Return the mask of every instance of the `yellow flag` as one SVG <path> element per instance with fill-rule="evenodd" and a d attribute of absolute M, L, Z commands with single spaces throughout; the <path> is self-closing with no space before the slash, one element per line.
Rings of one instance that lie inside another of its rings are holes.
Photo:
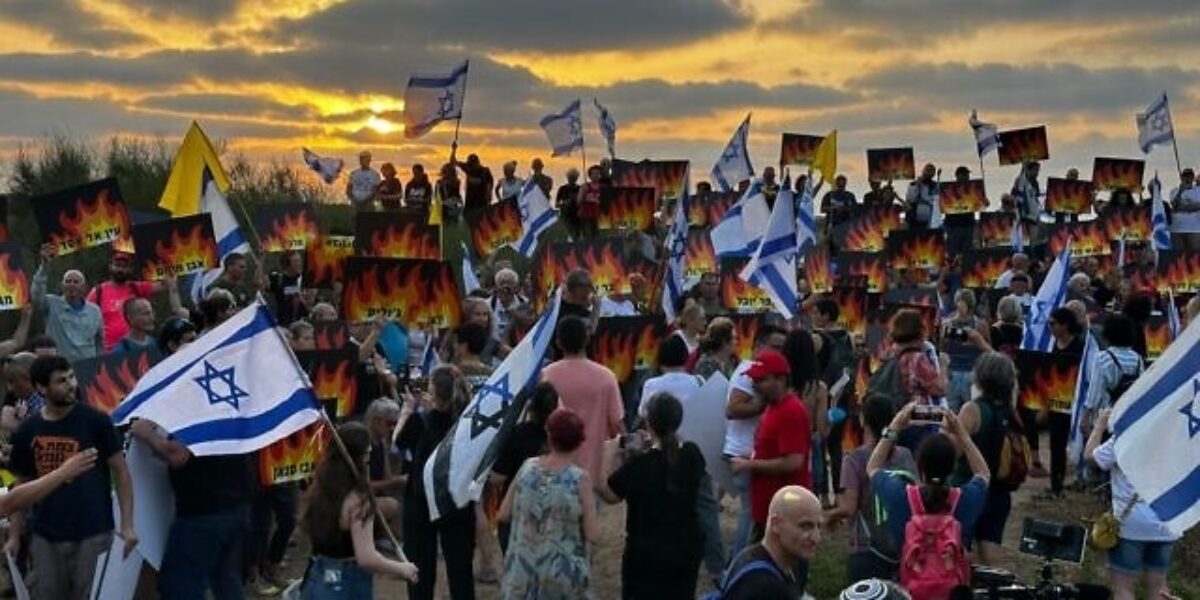
<path fill-rule="evenodd" d="M 200 212 L 201 199 L 203 195 L 204 175 L 206 167 L 214 183 L 223 194 L 228 192 L 230 185 L 228 177 L 223 169 L 209 140 L 197 123 L 193 121 L 175 157 L 170 175 L 158 205 L 175 216 L 191 215 Z"/>
<path fill-rule="evenodd" d="M 826 136 L 816 149 L 812 162 L 812 168 L 817 171 L 821 172 L 823 181 L 831 181 L 836 177 L 837 171 L 837 130 L 833 130 Z"/>
<path fill-rule="evenodd" d="M 440 190 L 440 186 L 435 185 L 429 208 L 428 224 L 440 226 L 443 224 L 442 205 L 442 200 Z"/>

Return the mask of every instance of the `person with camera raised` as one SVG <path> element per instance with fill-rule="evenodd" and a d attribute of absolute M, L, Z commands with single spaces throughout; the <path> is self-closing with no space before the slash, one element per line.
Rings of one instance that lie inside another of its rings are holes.
<path fill-rule="evenodd" d="M 976 304 L 976 295 L 971 289 L 964 288 L 958 290 L 954 295 L 955 313 L 942 321 L 942 349 L 949 357 L 948 387 L 946 397 L 949 407 L 957 413 L 971 399 L 971 390 L 972 368 L 977 358 L 982 354 L 990 350 L 990 331 L 986 322 L 975 314 Z"/>

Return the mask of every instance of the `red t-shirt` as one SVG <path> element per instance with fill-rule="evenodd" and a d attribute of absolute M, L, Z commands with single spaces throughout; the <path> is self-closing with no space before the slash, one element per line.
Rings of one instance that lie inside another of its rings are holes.
<path fill-rule="evenodd" d="M 754 438 L 753 459 L 758 460 L 771 459 L 793 454 L 804 455 L 801 468 L 797 471 L 783 475 L 768 474 L 757 471 L 751 472 L 750 488 L 752 516 L 754 523 L 766 524 L 771 498 L 781 488 L 790 485 L 799 485 L 812 489 L 811 460 L 812 442 L 809 416 L 803 402 L 792 392 L 778 402 L 767 407 L 762 416 Z"/>
<path fill-rule="evenodd" d="M 122 284 L 106 281 L 93 288 L 88 296 L 87 301 L 97 304 L 101 311 L 104 333 L 104 346 L 106 353 L 128 333 L 128 324 L 125 320 L 123 311 L 125 302 L 135 297 L 146 298 L 152 295 L 154 283 L 144 281 L 129 281 Z"/>

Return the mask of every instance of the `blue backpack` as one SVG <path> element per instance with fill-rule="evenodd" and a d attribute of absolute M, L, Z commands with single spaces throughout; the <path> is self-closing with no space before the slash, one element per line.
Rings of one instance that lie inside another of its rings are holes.
<path fill-rule="evenodd" d="M 735 585 L 741 578 L 750 573 L 757 571 L 768 571 L 772 573 L 781 580 L 786 580 L 783 574 L 773 562 L 768 560 L 759 559 L 748 562 L 735 571 L 727 571 L 720 585 L 719 589 L 702 596 L 701 600 L 721 600 L 726 592 Z"/>

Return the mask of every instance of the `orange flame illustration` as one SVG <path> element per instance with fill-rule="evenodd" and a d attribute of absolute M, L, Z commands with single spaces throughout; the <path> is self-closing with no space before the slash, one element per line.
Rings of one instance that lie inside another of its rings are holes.
<path fill-rule="evenodd" d="M 112 197 L 110 188 L 100 190 L 94 198 L 78 198 L 72 207 L 62 212 L 59 217 L 60 231 L 51 233 L 49 242 L 56 245 L 60 255 L 69 253 L 79 249 L 96 247 L 110 242 L 121 241 L 127 247 L 132 243 L 130 237 L 132 225 L 124 203 Z"/>
<path fill-rule="evenodd" d="M 1053 230 L 1048 242 L 1051 253 L 1056 255 L 1064 249 L 1069 238 L 1073 256 L 1080 257 L 1110 255 L 1112 250 L 1107 234 L 1102 223 L 1095 221 L 1059 225 Z"/>
<path fill-rule="evenodd" d="M 1147 356 L 1148 359 L 1153 360 L 1161 356 L 1172 341 L 1169 324 L 1165 317 L 1153 317 L 1145 323 L 1144 328 Z"/>
<path fill-rule="evenodd" d="M 811 249 L 806 256 L 804 266 L 806 279 L 809 284 L 811 293 L 826 293 L 831 291 L 834 283 L 830 267 L 828 246 L 822 245 Z"/>
<path fill-rule="evenodd" d="M 868 292 L 877 293 L 886 290 L 888 277 L 886 265 L 882 254 L 862 253 L 841 253 L 838 260 L 840 277 L 865 278 Z"/>
<path fill-rule="evenodd" d="M 940 199 L 942 210 L 945 214 L 956 214 L 971 213 L 985 209 L 987 205 L 986 193 L 983 180 L 970 180 L 963 182 L 947 182 L 942 184 L 940 188 Z"/>
<path fill-rule="evenodd" d="M 1161 253 L 1158 268 L 1159 281 L 1162 287 L 1171 290 L 1176 294 L 1200 292 L 1200 254 L 1192 252 L 1177 252 Z"/>
<path fill-rule="evenodd" d="M 4 260 L 5 268 L 0 270 L 0 310 L 13 310 L 23 308 L 30 300 L 29 280 L 26 273 L 20 267 L 19 258 L 12 253 L 18 251 L 14 248 L 10 251 L 0 253 L 0 260 Z"/>
<path fill-rule="evenodd" d="M 603 199 L 597 223 L 599 230 L 629 230 L 646 231 L 652 228 L 654 212 L 656 208 L 655 188 L 646 187 L 618 187 L 607 190 Z"/>
<path fill-rule="evenodd" d="M 915 179 L 915 168 L 913 152 L 911 147 L 903 148 L 867 149 L 868 161 L 869 181 L 881 181 Z"/>
<path fill-rule="evenodd" d="M 945 241 L 940 231 L 915 231 L 907 232 L 890 254 L 890 266 L 897 269 L 914 268 L 940 268 L 945 260 Z M 895 236 L 897 231 L 890 235 Z"/>
<path fill-rule="evenodd" d="M 737 275 L 746 262 L 738 260 L 727 263 L 733 267 L 723 266 L 721 280 L 721 292 L 723 305 L 738 313 L 755 313 L 773 310 L 773 304 L 769 296 L 763 289 L 755 287 L 744 281 Z"/>
<path fill-rule="evenodd" d="M 657 190 L 660 200 L 673 200 L 681 197 L 683 188 L 685 175 L 688 167 L 688 161 L 658 161 L 644 160 L 637 163 L 622 161 L 615 161 L 613 176 L 614 185 L 621 187 L 651 187 Z"/>
<path fill-rule="evenodd" d="M 610 318 L 607 323 L 601 323 L 597 328 L 596 336 L 593 342 L 593 360 L 610 368 L 619 381 L 628 382 L 635 369 L 647 369 L 653 367 L 658 344 L 665 332 L 661 322 L 645 322 L 641 319 L 631 328 L 614 322 Z"/>
<path fill-rule="evenodd" d="M 1092 180 L 1095 189 L 1102 190 L 1124 189 L 1133 192 L 1141 190 L 1145 164 L 1143 160 L 1096 157 L 1094 161 Z"/>
<path fill-rule="evenodd" d="M 1080 180 L 1073 181 L 1060 178 L 1048 178 L 1047 187 L 1046 211 L 1073 214 L 1083 214 L 1091 210 L 1094 195 L 1092 182 Z"/>
<path fill-rule="evenodd" d="M 703 273 L 719 272 L 719 267 L 708 229 L 698 229 L 689 231 L 685 262 L 685 275 L 690 279 L 698 279 Z"/>
<path fill-rule="evenodd" d="M 348 359 L 338 361 L 334 363 L 322 362 L 317 364 L 311 374 L 311 381 L 314 392 L 317 398 L 322 400 L 337 399 L 337 417 L 342 418 L 355 414 L 357 394 L 357 381 L 355 377 L 354 362 Z"/>
<path fill-rule="evenodd" d="M 1015 217 L 1012 213 L 1000 212 L 980 213 L 977 229 L 980 236 L 980 246 L 984 248 L 1012 247 L 1012 230 Z M 1027 227 L 1022 225 L 1023 240 L 1029 240 Z"/>
<path fill-rule="evenodd" d="M 818 136 L 788 133 L 782 133 L 780 165 L 807 165 L 811 163 L 817 149 L 823 140 L 824 136 Z"/>
<path fill-rule="evenodd" d="M 468 216 L 471 223 L 471 232 L 472 244 L 476 255 L 483 257 L 488 256 L 500 248 L 518 241 L 522 234 L 522 228 L 518 206 L 515 198 L 499 203 L 488 206 L 486 210 L 479 211 Z"/>
<path fill-rule="evenodd" d="M 1032 373 L 1021 372 L 1021 385 L 1019 395 L 1020 406 L 1034 410 L 1040 410 L 1049 406 L 1052 410 L 1069 412 L 1075 396 L 1078 373 L 1078 364 L 1051 360 L 1042 360 L 1028 365 L 1022 365 L 1022 371 L 1033 369 Z"/>
<path fill-rule="evenodd" d="M 347 346 L 349 342 L 349 333 L 347 325 L 344 321 L 334 321 L 330 322 L 320 322 L 314 323 L 315 328 L 314 335 L 314 345 L 316 350 L 333 350 L 343 348 Z"/>
<path fill-rule="evenodd" d="M 1007 252 L 989 252 L 987 253 L 969 253 L 965 255 L 962 272 L 963 286 L 970 288 L 991 288 L 1003 273 L 1008 269 L 1010 257 Z"/>
<path fill-rule="evenodd" d="M 706 205 L 707 212 L 706 221 L 707 225 L 711 227 L 717 225 L 724 217 L 727 211 L 740 199 L 736 191 L 727 193 L 717 193 L 710 197 L 709 201 Z"/>
<path fill-rule="evenodd" d="M 838 324 L 852 334 L 866 334 L 866 302 L 867 298 L 865 293 L 859 288 L 836 288 L 831 296 L 834 301 L 838 304 L 839 310 Z"/>
<path fill-rule="evenodd" d="M 136 360 L 119 360 L 119 365 L 103 359 L 98 363 L 96 375 L 84 390 L 85 398 L 89 405 L 106 413 L 111 413 L 135 387 L 139 378 L 150 369 L 150 352 L 140 352 Z"/>
<path fill-rule="evenodd" d="M 218 260 L 216 242 L 201 223 L 197 223 L 185 234 L 180 234 L 180 228 L 174 228 L 169 239 L 156 241 L 153 250 L 153 258 L 145 259 L 143 267 L 143 278 L 147 280 L 160 280 L 172 275 L 178 275 L 216 267 Z"/>
<path fill-rule="evenodd" d="M 370 237 L 369 244 L 365 249 L 370 255 L 385 258 L 399 258 L 439 260 L 441 256 L 437 228 L 411 222 L 397 226 L 390 225 L 374 232 Z"/>
<path fill-rule="evenodd" d="M 304 279 L 307 286 L 316 287 L 328 287 L 342 279 L 344 258 L 354 254 L 354 236 L 325 236 L 316 240 L 307 247 Z"/>
<path fill-rule="evenodd" d="M 397 260 L 370 261 L 361 272 L 347 278 L 343 295 L 343 309 L 348 319 L 354 321 L 371 320 L 378 316 L 401 321 L 411 328 L 429 326 L 441 328 L 458 326 L 461 315 L 459 291 L 452 271 L 445 262 Z"/>
<path fill-rule="evenodd" d="M 887 206 L 885 207 L 875 207 L 867 211 L 866 214 L 876 221 L 883 232 L 885 237 L 892 231 L 900 228 L 901 212 L 900 206 Z"/>
<path fill-rule="evenodd" d="M 1045 160 L 1049 158 L 1046 130 L 1043 126 L 1000 132 L 999 161 L 1001 165 L 1013 165 L 1035 160 Z"/>
<path fill-rule="evenodd" d="M 844 250 L 851 252 L 879 252 L 884 250 L 886 234 L 882 223 L 871 216 L 867 215 L 856 219 L 849 224 L 844 241 Z"/>
<path fill-rule="evenodd" d="M 324 421 L 318 421 L 264 448 L 259 454 L 259 468 L 260 480 L 263 486 L 306 480 L 313 475 L 331 435 Z"/>
<path fill-rule="evenodd" d="M 1160 277 L 1158 273 L 1153 266 L 1126 267 L 1122 272 L 1123 276 L 1130 281 L 1132 289 L 1138 291 L 1151 291 L 1166 292 L 1168 288 L 1165 277 Z"/>
<path fill-rule="evenodd" d="M 755 340 L 764 321 L 764 316 L 760 314 L 735 314 L 730 317 L 733 322 L 737 340 L 737 355 L 744 360 L 752 360 Z"/>
<path fill-rule="evenodd" d="M 1104 226 L 1106 237 L 1113 241 L 1117 241 L 1123 233 L 1127 243 L 1134 242 L 1145 242 L 1150 240 L 1152 232 L 1151 217 L 1151 209 L 1149 205 L 1134 207 L 1110 207 L 1105 210 L 1101 220 Z"/>
<path fill-rule="evenodd" d="M 273 220 L 270 226 L 263 234 L 261 242 L 263 252 L 280 252 L 305 249 L 311 241 L 316 240 L 320 235 L 318 226 L 310 217 L 307 211 L 300 210 L 282 215 Z"/>

